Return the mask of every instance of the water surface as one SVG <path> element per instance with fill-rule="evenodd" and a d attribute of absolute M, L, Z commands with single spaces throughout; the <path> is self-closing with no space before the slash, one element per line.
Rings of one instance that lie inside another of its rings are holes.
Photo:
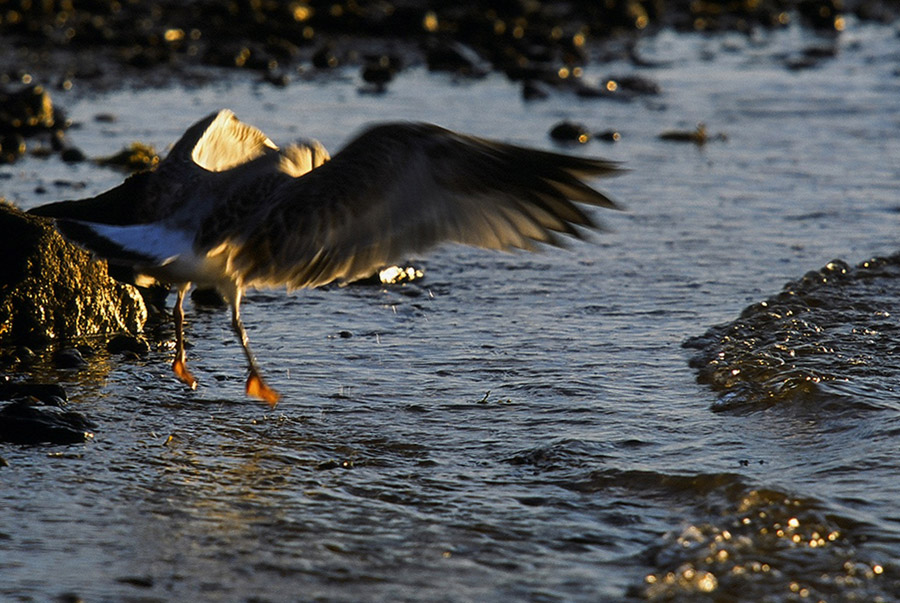
<path fill-rule="evenodd" d="M 0 599 L 44 601 L 71 592 L 89 601 L 205 599 L 226 601 L 357 600 L 476 601 L 763 600 L 889 600 L 900 588 L 900 517 L 896 509 L 898 398 L 890 338 L 854 338 L 849 353 L 865 354 L 882 370 L 846 375 L 844 396 L 815 392 L 763 404 L 721 406 L 720 393 L 697 379 L 684 342 L 778 292 L 784 283 L 839 257 L 854 263 L 897 251 L 900 132 L 900 96 L 895 29 L 850 24 L 834 58 L 802 71 L 785 67 L 787 58 L 820 41 L 796 29 L 754 38 L 661 34 L 642 43 L 641 53 L 658 66 L 638 71 L 662 85 L 662 95 L 628 102 L 577 99 L 564 93 L 537 104 L 522 101 L 517 86 L 498 76 L 468 83 L 414 69 L 403 72 L 384 95 L 360 94 L 354 73 L 339 81 L 299 80 L 282 90 L 224 73 L 220 84 L 197 89 L 126 90 L 98 95 L 76 90 L 55 97 L 81 126 L 69 135 L 89 156 L 109 155 L 136 139 L 165 149 L 196 119 L 225 105 L 278 142 L 311 135 L 334 151 L 371 121 L 413 119 L 532 146 L 553 147 L 546 133 L 561 118 L 621 132 L 622 142 L 567 149 L 624 161 L 631 172 L 601 185 L 629 208 L 625 213 L 596 212 L 609 229 L 586 242 L 533 255 L 499 254 L 448 246 L 415 261 L 427 270 L 424 281 L 398 288 L 356 287 L 250 294 L 242 311 L 268 380 L 285 396 L 274 412 L 244 399 L 241 351 L 230 332 L 227 310 L 188 306 L 189 355 L 201 387 L 188 392 L 169 376 L 170 350 L 162 349 L 137 362 L 97 353 L 87 371 L 60 374 L 38 364 L 34 377 L 63 380 L 74 406 L 99 424 L 93 442 L 67 447 L 0 447 L 10 466 L 0 470 Z M 98 193 L 123 179 L 110 169 L 31 158 L 0 170 L 3 195 L 23 206 Z M 872 303 L 890 324 L 896 297 L 890 286 L 866 289 L 850 279 L 841 295 Z M 728 138 L 699 147 L 658 140 L 665 129 L 693 129 L 699 121 Z M 585 77 L 598 79 L 635 72 L 627 63 L 591 66 Z M 115 123 L 95 122 L 97 113 L 115 114 Z"/>

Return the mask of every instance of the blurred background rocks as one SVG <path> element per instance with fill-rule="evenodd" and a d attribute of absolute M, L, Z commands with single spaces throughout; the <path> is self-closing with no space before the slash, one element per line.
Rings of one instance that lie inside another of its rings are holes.
<path fill-rule="evenodd" d="M 0 0 L 0 68 L 6 81 L 15 81 L 44 64 L 57 65 L 55 85 L 64 89 L 83 79 L 96 85 L 113 85 L 122 74 L 114 66 L 144 69 L 163 65 L 171 76 L 201 65 L 260 71 L 265 80 L 281 86 L 301 71 L 325 71 L 341 65 L 356 65 L 380 85 L 400 68 L 416 65 L 478 77 L 489 67 L 516 79 L 554 80 L 595 58 L 597 41 L 620 41 L 667 27 L 680 31 L 737 31 L 750 33 L 756 29 L 784 27 L 796 22 L 826 33 L 840 33 L 849 14 L 861 19 L 890 20 L 900 9 L 896 2 L 879 0 L 608 0 L 604 2 L 515 0 L 496 3 L 421 2 L 413 0 L 345 1 L 233 0 L 222 2 L 210 0 L 179 1 L 97 0 L 76 3 L 69 0 Z M 627 42 L 618 51 L 627 52 Z"/>

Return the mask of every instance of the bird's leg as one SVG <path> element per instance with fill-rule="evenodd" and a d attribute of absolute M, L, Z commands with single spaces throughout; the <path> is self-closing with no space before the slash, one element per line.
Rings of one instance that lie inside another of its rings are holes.
<path fill-rule="evenodd" d="M 250 373 L 247 380 L 245 388 L 247 395 L 257 398 L 267 403 L 270 407 L 274 408 L 280 398 L 279 394 L 268 386 L 262 378 L 255 358 L 249 346 L 249 339 L 240 317 L 240 309 L 241 293 L 238 289 L 232 303 L 232 327 L 241 344 L 249 366 Z"/>
<path fill-rule="evenodd" d="M 176 334 L 176 355 L 172 367 L 177 378 L 192 389 L 197 388 L 197 381 L 188 370 L 185 363 L 185 345 L 183 329 L 184 323 L 183 298 L 190 285 L 189 283 L 179 287 L 177 291 L 177 299 L 173 312 Z"/>

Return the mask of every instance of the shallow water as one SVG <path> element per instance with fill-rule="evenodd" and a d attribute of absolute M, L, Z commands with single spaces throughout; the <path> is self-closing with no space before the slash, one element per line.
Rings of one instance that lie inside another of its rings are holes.
<path fill-rule="evenodd" d="M 241 353 L 229 330 L 227 311 L 188 306 L 190 355 L 200 388 L 187 392 L 169 376 L 166 348 L 136 362 L 97 353 L 87 371 L 60 373 L 38 364 L 34 377 L 63 380 L 74 406 L 98 424 L 93 442 L 66 447 L 0 447 L 10 466 L 0 469 L 0 599 L 45 600 L 71 592 L 89 601 L 154 600 L 420 600 L 451 601 L 744 600 L 890 600 L 900 589 L 900 515 L 897 511 L 897 369 L 890 337 L 848 337 L 840 353 L 865 356 L 872 370 L 851 372 L 835 361 L 830 388 L 802 388 L 773 402 L 723 400 L 687 363 L 696 352 L 681 343 L 780 291 L 782 284 L 837 258 L 855 262 L 896 252 L 900 175 L 900 79 L 895 28 L 850 25 L 834 58 L 804 70 L 788 69 L 784 60 L 821 41 L 796 29 L 756 38 L 662 34 L 643 43 L 641 54 L 659 65 L 639 71 L 662 85 L 662 95 L 626 103 L 559 97 L 525 104 L 516 86 L 497 76 L 468 83 L 414 69 L 403 72 L 384 95 L 359 94 L 355 73 L 340 81 L 298 81 L 281 90 L 229 74 L 216 86 L 55 96 L 82 126 L 69 135 L 89 156 L 109 155 L 136 139 L 165 149 L 194 119 L 225 105 L 281 143 L 300 136 L 318 137 L 334 152 L 361 125 L 375 120 L 421 119 L 481 135 L 548 148 L 550 126 L 564 118 L 621 131 L 623 141 L 569 150 L 623 160 L 631 172 L 600 185 L 626 204 L 628 213 L 597 212 L 610 230 L 569 248 L 536 254 L 495 254 L 449 246 L 416 261 L 427 270 L 423 282 L 398 288 L 348 287 L 296 293 L 252 292 L 243 308 L 251 339 L 272 384 L 285 395 L 274 413 L 243 398 Z M 94 194 L 118 183 L 123 175 L 108 169 L 29 158 L 0 170 L 2 194 L 23 206 Z M 830 322 L 853 330 L 852 311 L 882 312 L 862 326 L 889 334 L 896 297 L 887 276 L 882 287 L 862 286 L 859 278 L 836 284 L 842 300 Z M 701 121 L 729 138 L 700 148 L 658 140 L 664 130 L 693 127 Z M 812 329 L 787 345 L 834 345 L 842 331 L 829 330 L 827 343 Z M 591 67 L 588 79 L 634 72 L 625 63 Z M 114 113 L 116 123 L 94 122 L 97 113 Z M 776 332 L 738 342 L 750 348 Z M 814 356 L 817 368 L 830 361 L 827 352 Z"/>

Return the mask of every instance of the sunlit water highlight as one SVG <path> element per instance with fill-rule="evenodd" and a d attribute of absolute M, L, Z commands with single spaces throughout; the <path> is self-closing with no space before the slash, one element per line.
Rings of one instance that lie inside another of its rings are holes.
<path fill-rule="evenodd" d="M 62 380 L 76 408 L 98 423 L 95 440 L 80 447 L 0 447 L 10 466 L 0 471 L 0 599 L 43 600 L 72 592 L 88 600 L 450 600 L 457 601 L 684 600 L 889 600 L 900 588 L 900 517 L 896 510 L 898 404 L 891 355 L 867 353 L 886 370 L 855 377 L 845 399 L 802 397 L 717 413 L 719 393 L 697 381 L 681 343 L 779 291 L 782 284 L 839 257 L 851 262 L 896 252 L 900 176 L 900 104 L 896 32 L 889 27 L 849 27 L 835 58 L 801 71 L 785 69 L 782 59 L 817 41 L 796 30 L 760 38 L 659 35 L 641 45 L 643 54 L 661 65 L 639 72 L 661 83 L 663 95 L 629 103 L 578 100 L 562 94 L 540 104 L 521 101 L 517 87 L 498 77 L 463 83 L 415 69 L 403 72 L 382 97 L 357 93 L 357 80 L 299 81 L 281 90 L 226 74 L 215 86 L 56 96 L 82 127 L 69 135 L 90 156 L 108 155 L 137 139 L 164 149 L 196 118 L 225 105 L 279 142 L 312 135 L 333 151 L 371 120 L 420 119 L 468 132 L 547 148 L 549 127 L 564 118 L 622 132 L 622 142 L 570 150 L 624 160 L 631 172 L 604 184 L 630 211 L 599 214 L 610 230 L 566 251 L 504 255 L 449 247 L 417 261 L 427 270 L 424 281 L 398 288 L 353 287 L 304 292 L 250 294 L 243 313 L 264 369 L 285 398 L 273 413 L 243 398 L 241 353 L 229 329 L 227 311 L 188 306 L 190 357 L 201 387 L 192 394 L 171 378 L 165 349 L 136 362 L 98 353 L 87 372 L 62 374 L 38 365 L 35 377 Z M 88 165 L 29 159 L 0 170 L 2 194 L 23 206 L 94 194 L 120 182 L 122 174 Z M 700 148 L 659 141 L 662 130 L 694 127 L 700 120 L 729 139 Z M 889 290 L 860 292 L 882 310 L 897 303 Z M 593 67 L 587 78 L 632 72 L 625 63 Z M 97 112 L 117 115 L 113 124 L 94 122 Z M 854 405 L 854 386 L 867 393 L 865 405 Z"/>

